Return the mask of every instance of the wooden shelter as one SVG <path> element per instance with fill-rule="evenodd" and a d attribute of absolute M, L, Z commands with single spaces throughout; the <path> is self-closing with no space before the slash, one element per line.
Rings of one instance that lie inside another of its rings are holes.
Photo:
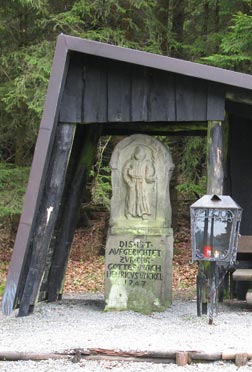
<path fill-rule="evenodd" d="M 101 135 L 143 133 L 152 135 L 178 133 L 191 135 L 208 133 L 208 193 L 229 193 L 244 209 L 241 234 L 246 235 L 246 245 L 252 245 L 252 216 L 251 212 L 252 196 L 250 190 L 252 186 L 252 105 L 252 76 L 153 54 L 82 39 L 61 34 L 58 38 L 46 100 L 36 146 L 22 214 L 18 230 L 2 304 L 3 314 L 10 314 L 14 308 L 19 308 L 19 315 L 23 316 L 31 313 L 37 300 L 55 301 L 62 295 L 62 286 L 77 218 L 77 213 L 89 170 L 95 155 L 97 141 Z"/>

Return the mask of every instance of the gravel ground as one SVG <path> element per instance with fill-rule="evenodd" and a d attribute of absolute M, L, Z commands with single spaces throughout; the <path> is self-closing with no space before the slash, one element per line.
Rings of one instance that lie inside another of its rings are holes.
<path fill-rule="evenodd" d="M 174 300 L 173 305 L 162 313 L 155 313 L 149 316 L 131 312 L 103 312 L 104 304 L 103 294 L 88 294 L 65 296 L 61 302 L 48 304 L 44 303 L 37 305 L 33 314 L 27 317 L 19 318 L 15 316 L 15 311 L 11 317 L 0 315 L 0 352 L 8 351 L 31 352 L 60 352 L 71 349 L 79 348 L 83 349 L 92 348 L 98 348 L 128 351 L 188 351 L 193 350 L 209 352 L 221 352 L 225 351 L 248 352 L 252 353 L 252 308 L 242 303 L 220 304 L 218 316 L 214 318 L 214 324 L 209 326 L 207 316 L 196 317 L 196 302 L 189 300 Z M 129 371 L 137 372 L 150 370 L 154 372 L 163 371 L 224 371 L 236 372 L 237 368 L 234 363 L 220 362 L 188 365 L 184 367 L 179 367 L 174 364 L 158 364 L 137 362 L 105 361 L 88 361 L 83 359 L 78 363 L 74 363 L 70 360 L 52 360 L 37 362 L 28 361 L 12 362 L 0 362 L 0 371 L 8 372 L 35 371 L 91 371 L 102 372 L 110 370 L 114 372 Z M 252 366 L 248 365 L 239 369 L 252 372 Z"/>

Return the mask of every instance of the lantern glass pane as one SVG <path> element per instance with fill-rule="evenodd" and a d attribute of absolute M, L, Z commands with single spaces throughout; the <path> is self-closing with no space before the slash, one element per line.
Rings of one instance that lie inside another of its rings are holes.
<path fill-rule="evenodd" d="M 228 254 L 229 248 L 230 238 L 232 227 L 233 213 L 229 210 L 223 210 L 207 209 L 205 210 L 197 210 L 197 216 L 195 222 L 195 232 L 196 252 L 196 256 L 201 259 L 224 260 L 226 259 Z"/>

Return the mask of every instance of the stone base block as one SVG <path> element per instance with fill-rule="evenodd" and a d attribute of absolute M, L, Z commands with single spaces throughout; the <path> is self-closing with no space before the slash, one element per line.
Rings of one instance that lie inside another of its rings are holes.
<path fill-rule="evenodd" d="M 173 244 L 173 233 L 171 228 L 170 232 L 167 236 L 134 235 L 115 235 L 109 234 L 106 245 L 105 291 L 106 306 L 105 310 L 132 310 L 148 314 L 154 311 L 162 311 L 171 304 L 172 298 L 172 266 Z"/>

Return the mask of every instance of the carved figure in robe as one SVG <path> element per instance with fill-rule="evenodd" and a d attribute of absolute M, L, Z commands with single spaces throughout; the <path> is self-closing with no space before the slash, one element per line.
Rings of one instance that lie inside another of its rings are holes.
<path fill-rule="evenodd" d="M 148 195 L 147 184 L 155 182 L 155 168 L 153 162 L 146 157 L 146 152 L 143 146 L 136 146 L 136 147 L 130 159 L 126 161 L 122 171 L 122 175 L 124 180 L 127 185 L 127 191 L 125 203 L 125 215 L 127 218 L 132 217 L 136 217 L 146 219 L 152 214 L 151 212 L 150 203 L 148 199 Z"/>

